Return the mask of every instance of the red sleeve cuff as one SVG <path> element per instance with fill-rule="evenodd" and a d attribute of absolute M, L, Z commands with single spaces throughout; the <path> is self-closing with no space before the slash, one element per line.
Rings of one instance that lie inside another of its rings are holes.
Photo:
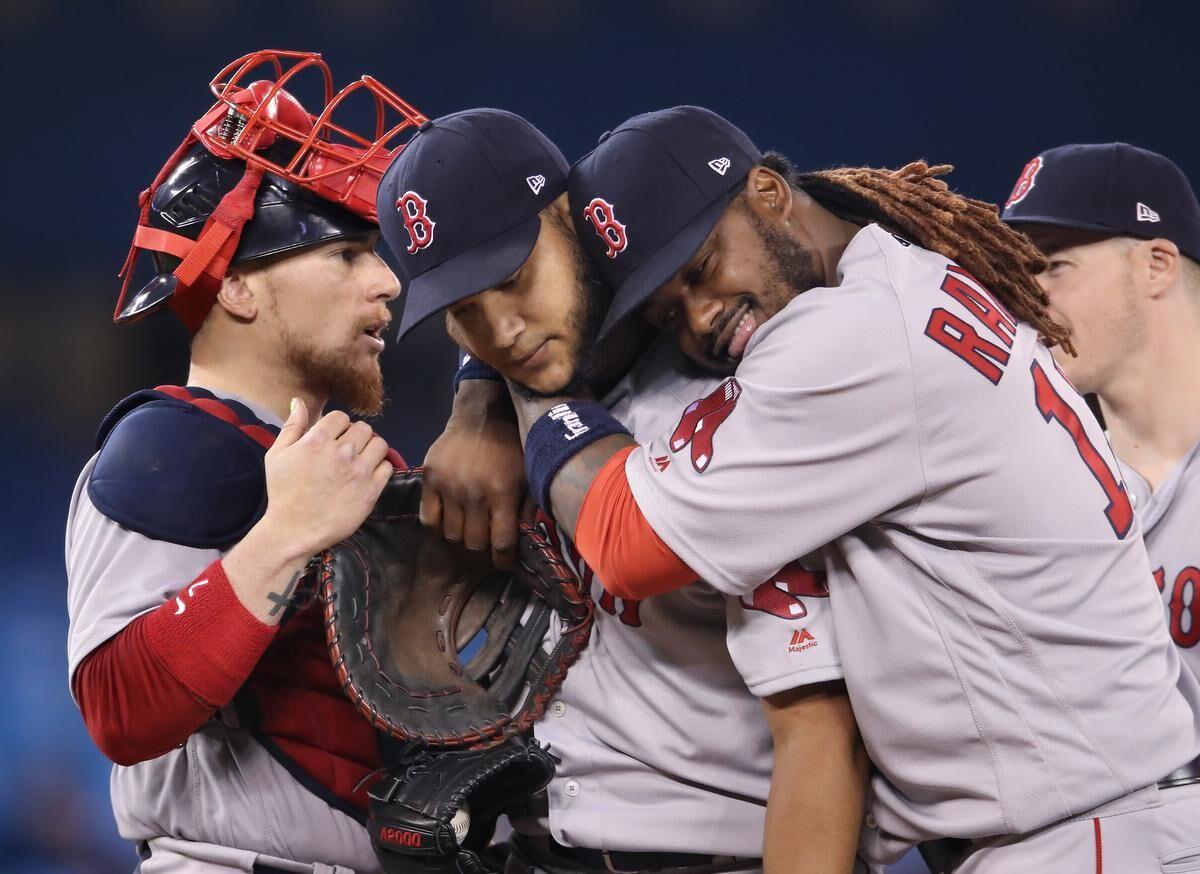
<path fill-rule="evenodd" d="M 146 641 L 168 671 L 198 699 L 214 708 L 227 704 L 249 676 L 275 635 L 278 627 L 265 625 L 248 612 L 231 588 L 220 560 L 209 565 L 196 579 L 178 592 L 177 596 L 146 616 Z"/>
<path fill-rule="evenodd" d="M 697 576 L 658 536 L 643 515 L 631 491 L 625 471 L 626 458 L 638 447 L 629 447 L 614 454 L 594 478 L 584 498 L 576 524 L 575 543 L 584 559 L 597 575 L 609 593 L 623 599 L 642 599 L 683 587 L 697 580 Z"/>

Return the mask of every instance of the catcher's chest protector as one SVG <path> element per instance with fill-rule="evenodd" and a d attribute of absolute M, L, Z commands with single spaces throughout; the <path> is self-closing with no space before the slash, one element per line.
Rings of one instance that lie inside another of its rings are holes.
<path fill-rule="evenodd" d="M 260 519 L 267 503 L 263 458 L 279 429 L 260 421 L 246 406 L 195 387 L 165 386 L 136 393 L 120 402 L 103 420 L 97 438 L 99 454 L 88 488 L 89 497 L 102 513 L 125 527 L 151 538 L 197 548 L 228 550 Z M 304 785 L 333 806 L 363 822 L 368 802 L 366 787 L 358 784 L 381 765 L 379 736 L 344 697 L 328 656 L 320 604 L 313 598 L 289 615 L 237 698 L 239 721 Z"/>

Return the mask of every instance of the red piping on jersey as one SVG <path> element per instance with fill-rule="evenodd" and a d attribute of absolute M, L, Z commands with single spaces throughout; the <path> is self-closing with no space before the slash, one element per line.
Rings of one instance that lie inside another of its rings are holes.
<path fill-rule="evenodd" d="M 225 403 L 214 399 L 196 398 L 185 387 L 164 385 L 157 386 L 155 390 L 181 401 L 189 403 L 203 410 L 213 416 L 234 426 L 268 450 L 275 440 L 275 435 L 262 426 L 243 423 L 237 413 Z"/>
<path fill-rule="evenodd" d="M 79 664 L 74 677 L 74 690 L 89 732 L 102 752 L 117 764 L 127 765 L 154 758 L 180 745 L 220 707 L 230 702 L 259 661 L 278 629 L 259 622 L 241 603 L 227 581 L 220 561 L 216 561 L 159 608 L 139 617 L 91 653 Z"/>
<path fill-rule="evenodd" d="M 1102 830 L 1101 822 L 1100 818 L 1093 818 L 1095 841 L 1095 854 L 1096 866 L 1095 870 L 1096 874 L 1103 874 Z"/>
<path fill-rule="evenodd" d="M 592 481 L 581 505 L 576 525 L 575 542 L 580 554 L 603 583 L 605 589 L 615 597 L 638 600 L 684 587 L 699 577 L 660 539 L 643 515 L 631 491 L 625 469 L 626 459 L 637 447 L 629 447 L 618 452 L 608 460 Z"/>

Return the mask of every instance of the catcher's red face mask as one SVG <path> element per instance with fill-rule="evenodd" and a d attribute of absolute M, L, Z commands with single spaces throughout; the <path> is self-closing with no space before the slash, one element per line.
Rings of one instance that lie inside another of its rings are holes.
<path fill-rule="evenodd" d="M 155 295 L 195 334 L 211 309 L 247 222 L 253 217 L 255 197 L 265 172 L 301 186 L 371 222 L 377 222 L 375 202 L 379 180 L 394 155 L 426 117 L 373 77 L 365 76 L 334 93 L 330 68 L 317 53 L 265 50 L 243 56 L 220 71 L 209 85 L 217 101 L 197 122 L 145 191 L 139 195 L 140 217 L 128 257 L 119 275 L 124 279 L 113 321 L 129 322 L 159 308 L 156 304 L 122 315 L 137 255 L 143 250 L 164 253 L 181 260 L 172 273 L 154 280 L 168 286 Z M 152 195 L 197 142 L 218 158 L 243 160 L 247 168 L 239 183 L 220 200 L 195 240 L 147 224 Z M 370 139 L 333 121 L 334 114 L 353 93 L 365 91 L 374 102 L 375 126 Z M 284 87 L 306 69 L 321 76 L 324 106 L 314 116 Z M 271 78 L 261 78 L 263 67 L 270 67 Z M 285 142 L 290 148 L 271 148 Z M 261 77 L 250 81 L 256 71 Z"/>

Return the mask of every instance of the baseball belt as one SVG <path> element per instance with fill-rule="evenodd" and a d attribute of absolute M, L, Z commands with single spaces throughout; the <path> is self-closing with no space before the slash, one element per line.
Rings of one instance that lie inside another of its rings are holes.
<path fill-rule="evenodd" d="M 763 867 L 761 859 L 674 852 L 632 852 L 599 850 L 565 846 L 548 837 L 536 837 L 514 834 L 512 840 L 516 854 L 528 860 L 534 866 L 548 870 L 590 871 L 623 874 L 630 872 L 675 872 L 691 874 L 715 874 Z"/>
<path fill-rule="evenodd" d="M 988 839 L 943 838 L 938 840 L 923 842 L 916 847 L 932 874 L 950 874 L 970 856 L 980 844 Z M 1200 783 L 1200 757 L 1173 771 L 1156 783 L 1161 790 Z"/>

